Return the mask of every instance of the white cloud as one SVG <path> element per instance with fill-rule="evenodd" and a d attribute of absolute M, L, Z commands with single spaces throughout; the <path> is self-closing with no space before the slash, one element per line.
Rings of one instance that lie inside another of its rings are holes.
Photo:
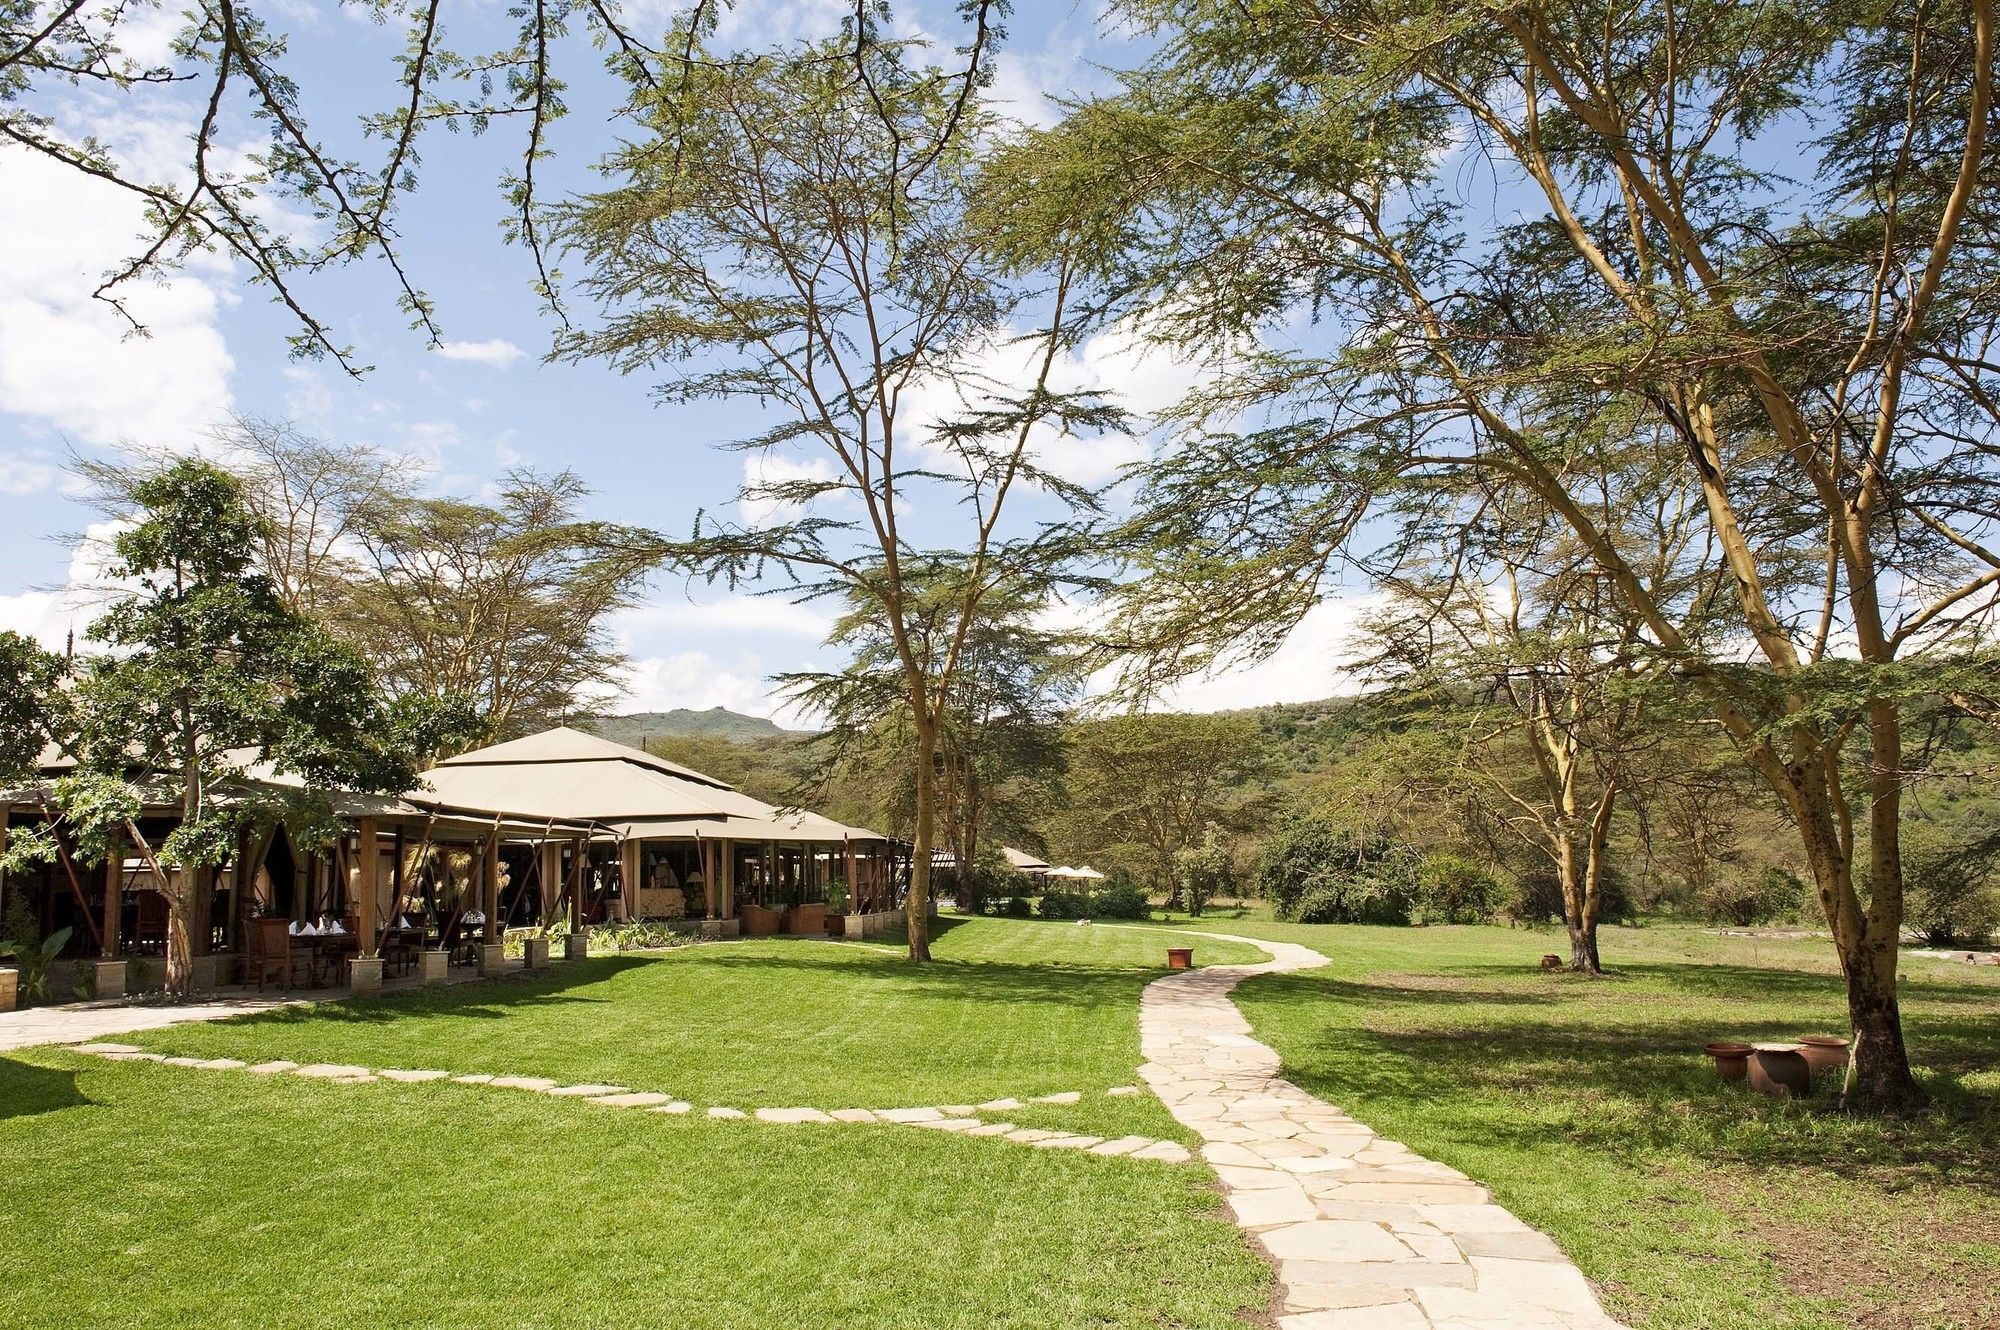
<path fill-rule="evenodd" d="M 1259 662 L 1194 678 L 1167 690 L 1160 703 L 1165 710 L 1207 712 L 1249 708 L 1276 703 L 1303 702 L 1363 692 L 1364 682 L 1350 667 L 1359 620 L 1379 603 L 1376 597 L 1354 593 L 1333 595 L 1310 611 L 1273 655 Z"/>
<path fill-rule="evenodd" d="M 182 271 L 163 281 L 136 281 L 123 290 L 128 307 L 148 333 L 138 337 L 110 306 L 91 297 L 105 272 L 130 255 L 145 220 L 132 195 L 22 151 L 0 150 L 0 234 L 8 238 L 0 248 L 0 407 L 92 444 L 194 447 L 210 425 L 230 411 L 233 363 L 216 322 L 227 295 L 205 272 Z"/>
<path fill-rule="evenodd" d="M 33 637 L 51 650 L 62 650 L 72 630 L 80 642 L 88 625 L 102 613 L 114 588 L 105 575 L 111 539 L 124 523 L 101 521 L 91 523 L 71 555 L 64 584 L 61 588 L 32 590 L 0 598 L 0 627 Z"/>
<path fill-rule="evenodd" d="M 813 606 L 796 604 L 780 595 L 764 596 L 738 592 L 703 601 L 670 595 L 619 613 L 613 629 L 631 637 L 664 632 L 684 637 L 696 633 L 740 633 L 823 640 L 832 627 L 832 616 Z"/>
<path fill-rule="evenodd" d="M 461 341 L 445 340 L 433 349 L 435 354 L 449 360 L 482 364 L 497 367 L 503 367 L 525 358 L 527 354 L 522 348 L 505 339 L 496 338 L 482 341 Z"/>
<path fill-rule="evenodd" d="M 743 466 L 743 489 L 737 504 L 739 519 L 746 526 L 758 528 L 792 520 L 810 508 L 812 504 L 795 502 L 767 493 L 767 487 L 801 481 L 831 481 L 835 476 L 833 464 L 825 458 L 797 460 L 763 451 L 745 454 Z"/>
<path fill-rule="evenodd" d="M 36 449 L 22 453 L 0 456 L 0 493 L 15 496 L 27 496 L 54 487 L 61 475 L 61 469 L 47 451 Z"/>
<path fill-rule="evenodd" d="M 702 710 L 720 706 L 745 714 L 771 717 L 782 725 L 796 724 L 799 718 L 773 693 L 761 670 L 748 658 L 730 667 L 703 650 L 687 650 L 666 655 L 635 658 L 629 662 L 622 680 L 622 706 L 632 711 L 661 711 L 679 708 Z"/>

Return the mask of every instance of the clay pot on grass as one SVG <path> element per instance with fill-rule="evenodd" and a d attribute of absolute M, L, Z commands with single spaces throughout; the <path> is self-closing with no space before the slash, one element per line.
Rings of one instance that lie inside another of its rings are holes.
<path fill-rule="evenodd" d="M 1820 1035 L 1806 1035 L 1799 1040 L 1802 1055 L 1805 1059 L 1813 1076 L 1834 1070 L 1844 1070 L 1849 1060 L 1849 1040 L 1843 1037 Z"/>
<path fill-rule="evenodd" d="M 1169 970 L 1185 970 L 1192 967 L 1192 947 L 1169 947 L 1167 951 Z"/>
<path fill-rule="evenodd" d="M 1799 1045 L 1787 1043 L 1762 1043 L 1753 1045 L 1748 1067 L 1748 1082 L 1751 1088 L 1759 1093 L 1780 1097 L 1800 1098 L 1808 1094 L 1811 1087 L 1811 1070 Z"/>
<path fill-rule="evenodd" d="M 1741 1081 L 1747 1079 L 1749 1058 L 1752 1051 L 1750 1044 L 1718 1040 L 1704 1046 L 1704 1052 L 1713 1059 L 1718 1076 L 1725 1081 Z"/>

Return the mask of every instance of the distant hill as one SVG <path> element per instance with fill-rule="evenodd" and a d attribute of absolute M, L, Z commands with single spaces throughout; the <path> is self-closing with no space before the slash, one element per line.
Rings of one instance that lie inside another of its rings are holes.
<path fill-rule="evenodd" d="M 589 718 L 578 722 L 579 726 L 611 741 L 634 747 L 644 747 L 647 740 L 665 737 L 704 737 L 746 742 L 785 737 L 798 733 L 779 726 L 767 718 L 737 713 L 722 707 L 699 711 L 684 709 Z"/>

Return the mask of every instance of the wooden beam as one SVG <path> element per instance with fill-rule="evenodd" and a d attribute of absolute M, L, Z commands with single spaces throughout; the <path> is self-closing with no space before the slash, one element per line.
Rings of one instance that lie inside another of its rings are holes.
<path fill-rule="evenodd" d="M 112 960 L 118 957 L 120 920 L 122 904 L 122 882 L 123 856 L 114 848 L 106 857 L 104 869 L 104 892 L 100 938 L 101 944 L 101 959 Z"/>
<path fill-rule="evenodd" d="M 480 851 L 481 873 L 481 911 L 485 919 L 482 929 L 482 940 L 489 945 L 499 939 L 499 828 L 497 824 L 486 838 Z"/>
<path fill-rule="evenodd" d="M 724 839 L 719 845 L 718 855 L 720 861 L 721 891 L 721 917 L 726 920 L 735 917 L 735 844 L 733 840 Z"/>
<path fill-rule="evenodd" d="M 583 928 L 583 891 L 587 849 L 587 843 L 582 837 L 572 840 L 572 859 L 568 887 L 570 923 L 572 933 L 580 933 Z"/>
<path fill-rule="evenodd" d="M 358 942 L 363 956 L 372 957 L 379 954 L 381 937 L 377 922 L 381 851 L 377 819 L 365 816 L 358 821 L 355 883 Z"/>

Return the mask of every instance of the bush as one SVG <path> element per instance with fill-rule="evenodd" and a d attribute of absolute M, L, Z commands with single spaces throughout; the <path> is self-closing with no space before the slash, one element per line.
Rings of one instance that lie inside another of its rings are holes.
<path fill-rule="evenodd" d="M 1093 894 L 1058 888 L 1047 888 L 1040 899 L 1038 913 L 1041 918 L 1055 920 L 1073 920 L 1089 918 L 1122 919 L 1146 919 L 1150 917 L 1150 906 L 1144 894 L 1132 885 L 1111 885 Z"/>
<path fill-rule="evenodd" d="M 1000 912 L 1007 918 L 1025 919 L 1030 918 L 1033 914 L 1031 900 L 1024 896 L 1011 896 L 1006 898 Z"/>
<path fill-rule="evenodd" d="M 1106 887 L 1090 898 L 1091 918 L 1146 920 L 1151 917 L 1150 903 L 1144 893 L 1131 884 L 1119 884 Z"/>
<path fill-rule="evenodd" d="M 1507 887 L 1493 870 L 1473 860 L 1446 853 L 1434 853 L 1424 857 L 1417 866 L 1415 878 L 1417 908 L 1424 920 L 1460 924 L 1482 923 L 1491 920 L 1507 900 Z"/>
<path fill-rule="evenodd" d="M 1994 885 L 1993 856 L 2000 832 L 1980 829 L 1945 829 L 1930 823 L 1911 821 L 1903 830 L 1902 856 L 1905 896 L 1905 922 L 1932 946 L 1949 947 L 1985 944 L 2000 927 L 2000 892 Z"/>
<path fill-rule="evenodd" d="M 1794 874 L 1777 866 L 1766 866 L 1755 871 L 1721 873 L 1698 895 L 1697 904 L 1708 919 L 1743 927 L 1770 922 L 1793 915 L 1806 895 L 1806 885 Z"/>
<path fill-rule="evenodd" d="M 1522 875 L 1519 879 L 1512 913 L 1517 920 L 1527 924 L 1563 923 L 1566 916 L 1559 877 L 1552 868 L 1541 868 Z M 1608 863 L 1603 870 L 1600 885 L 1599 922 L 1606 923 L 1620 921 L 1629 922 L 1635 917 L 1629 887 L 1622 874 Z"/>
<path fill-rule="evenodd" d="M 1047 888 L 1040 898 L 1038 913 L 1043 919 L 1072 920 L 1091 917 L 1091 901 L 1089 896 L 1083 893 L 1059 888 Z"/>
<path fill-rule="evenodd" d="M 1338 829 L 1323 815 L 1309 814 L 1289 820 L 1266 846 L 1255 877 L 1259 893 L 1273 900 L 1280 918 L 1312 923 L 1409 924 L 1416 891 L 1417 855 L 1412 848 L 1381 835 L 1362 835 Z"/>
<path fill-rule="evenodd" d="M 1222 840 L 1218 828 L 1211 822 L 1198 844 L 1184 848 L 1175 854 L 1173 864 L 1174 886 L 1191 916 L 1199 917 L 1210 898 L 1233 891 L 1235 883 L 1234 859 L 1227 844 Z"/>

